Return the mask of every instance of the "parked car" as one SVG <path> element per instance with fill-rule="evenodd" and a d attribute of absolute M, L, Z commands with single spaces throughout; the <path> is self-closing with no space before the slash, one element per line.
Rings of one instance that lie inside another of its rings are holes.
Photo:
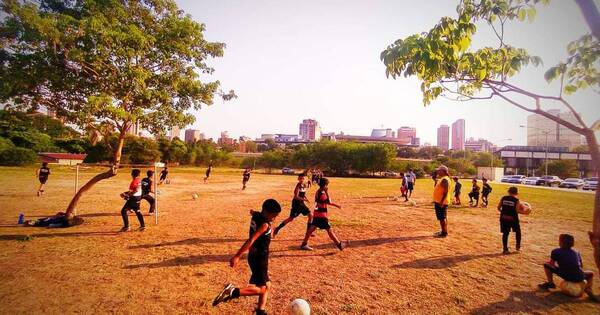
<path fill-rule="evenodd" d="M 291 175 L 295 174 L 295 173 L 294 169 L 286 167 L 285 166 L 282 170 L 282 174 L 293 174 Z"/>
<path fill-rule="evenodd" d="M 503 176 L 502 178 L 501 176 L 500 182 L 502 182 L 507 183 L 511 177 L 512 176 Z"/>
<path fill-rule="evenodd" d="M 525 177 L 524 175 L 513 175 L 508 179 L 508 183 L 513 183 L 522 184 Z"/>
<path fill-rule="evenodd" d="M 383 176 L 388 177 L 398 177 L 399 175 L 398 173 L 391 171 L 385 171 L 383 174 Z"/>
<path fill-rule="evenodd" d="M 539 185 L 540 179 L 540 177 L 528 177 L 523 180 L 523 184 L 530 185 Z"/>
<path fill-rule="evenodd" d="M 557 176 L 553 176 L 547 175 L 549 176 L 542 176 L 541 178 L 540 185 L 552 187 L 557 187 L 561 184 L 562 180 Z"/>
<path fill-rule="evenodd" d="M 586 190 L 596 190 L 598 185 L 598 178 L 596 177 L 591 177 L 593 178 L 588 178 L 584 179 L 585 185 L 584 183 L 583 189 Z"/>
<path fill-rule="evenodd" d="M 561 188 L 566 188 L 583 189 L 583 187 L 585 184 L 585 183 L 582 179 L 578 178 L 567 178 L 558 186 Z"/>

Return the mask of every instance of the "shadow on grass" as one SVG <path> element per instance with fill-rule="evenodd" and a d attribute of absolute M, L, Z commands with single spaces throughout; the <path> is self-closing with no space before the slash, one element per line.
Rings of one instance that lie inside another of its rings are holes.
<path fill-rule="evenodd" d="M 89 213 L 85 214 L 78 215 L 76 216 L 83 217 L 89 217 L 87 218 L 96 217 L 121 217 L 121 214 L 119 213 Z"/>
<path fill-rule="evenodd" d="M 19 241 L 32 238 L 41 238 L 64 237 L 75 237 L 98 236 L 114 236 L 120 234 L 117 232 L 69 232 L 67 233 L 44 233 L 22 234 L 16 234 L 0 235 L 0 241 L 10 241 L 15 240 Z"/>
<path fill-rule="evenodd" d="M 237 242 L 242 243 L 246 241 L 246 239 L 222 238 L 189 238 L 191 239 L 178 240 L 180 241 L 167 242 L 152 244 L 144 244 L 140 245 L 130 246 L 129 249 L 134 249 L 151 248 L 167 246 L 190 245 L 212 244 L 221 243 Z"/>
<path fill-rule="evenodd" d="M 225 263 L 229 262 L 233 254 L 219 255 L 209 254 L 207 255 L 198 255 L 183 257 L 178 257 L 154 263 L 147 263 L 125 266 L 124 269 L 153 268 L 173 267 L 184 266 L 193 266 L 216 262 Z M 321 253 L 319 254 L 301 254 L 297 255 L 287 254 L 277 254 L 271 255 L 270 259 L 275 259 L 287 257 L 296 257 L 296 258 L 313 256 L 329 256 L 335 253 Z M 247 255 L 244 255 L 240 260 L 240 264 L 245 263 Z"/>
<path fill-rule="evenodd" d="M 578 299 L 567 296 L 558 291 L 547 294 L 545 292 L 527 291 L 512 291 L 504 301 L 495 302 L 479 308 L 471 310 L 470 314 L 475 315 L 489 315 L 511 313 L 530 313 L 549 312 L 555 307 L 564 304 L 594 303 L 586 299 Z"/>
<path fill-rule="evenodd" d="M 487 253 L 489 254 L 469 255 L 445 256 L 438 256 L 411 261 L 392 266 L 395 268 L 408 269 L 443 269 L 456 266 L 461 263 L 472 260 L 497 257 L 503 255 L 500 253 Z"/>
<path fill-rule="evenodd" d="M 398 237 L 378 238 L 358 240 L 341 240 L 345 244 L 347 249 L 375 246 L 400 242 L 412 241 L 416 241 L 435 238 L 432 236 L 408 236 L 406 237 Z M 310 245 L 314 249 L 322 249 L 335 248 L 332 242 L 322 244 L 314 245 Z M 298 246 L 289 246 L 288 249 L 290 250 L 294 250 L 298 249 Z M 326 236 L 325 236 L 328 241 L 330 239 Z"/>

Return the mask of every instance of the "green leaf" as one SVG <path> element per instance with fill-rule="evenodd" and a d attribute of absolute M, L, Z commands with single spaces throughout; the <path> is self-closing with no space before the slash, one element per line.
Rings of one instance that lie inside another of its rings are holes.
<path fill-rule="evenodd" d="M 519 21 L 523 22 L 525 20 L 527 12 L 525 9 L 519 9 L 518 13 L 518 17 Z"/>
<path fill-rule="evenodd" d="M 527 15 L 529 22 L 533 22 L 536 16 L 537 12 L 535 8 L 533 7 L 532 7 L 527 10 Z"/>

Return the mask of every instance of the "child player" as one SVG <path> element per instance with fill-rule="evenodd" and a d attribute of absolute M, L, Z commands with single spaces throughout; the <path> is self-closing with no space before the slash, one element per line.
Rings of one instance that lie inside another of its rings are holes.
<path fill-rule="evenodd" d="M 155 209 L 155 198 L 150 193 L 154 193 L 154 189 L 153 185 L 154 183 L 152 178 L 154 174 L 154 171 L 148 169 L 147 173 L 147 177 L 141 180 L 141 186 L 142 194 L 141 199 L 145 200 L 149 203 L 150 207 L 149 212 L 150 214 L 154 213 Z"/>
<path fill-rule="evenodd" d="M 557 288 L 553 281 L 553 275 L 555 274 L 566 281 L 580 283 L 586 279 L 587 283 L 584 290 L 591 300 L 598 301 L 598 299 L 593 293 L 593 271 L 583 271 L 582 259 L 580 253 L 573 249 L 574 243 L 574 236 L 567 234 L 561 234 L 559 237 L 559 248 L 554 249 L 551 253 L 550 257 L 550 261 L 544 264 L 544 270 L 548 281 L 538 285 L 539 288 L 546 290 Z"/>
<path fill-rule="evenodd" d="M 404 197 L 406 203 L 409 199 L 408 198 L 408 180 L 407 176 L 404 173 L 400 173 L 401 181 L 401 187 L 400 189 L 401 193 L 401 197 Z"/>
<path fill-rule="evenodd" d="M 454 176 L 453 179 L 455 183 L 454 190 L 454 205 L 461 205 L 461 202 L 460 197 L 462 185 L 459 181 L 458 177 Z"/>
<path fill-rule="evenodd" d="M 245 190 L 246 188 L 247 182 L 248 182 L 250 178 L 251 172 L 250 168 L 246 168 L 244 172 L 243 173 L 243 185 L 242 190 Z"/>
<path fill-rule="evenodd" d="M 206 183 L 209 178 L 212 171 L 212 166 L 210 163 L 205 173 L 204 183 Z"/>
<path fill-rule="evenodd" d="M 518 213 L 529 214 L 530 210 L 526 210 L 523 205 L 519 203 L 517 187 L 510 187 L 508 190 L 508 195 L 501 198 L 497 208 L 500 213 L 500 229 L 502 233 L 503 254 L 509 254 L 508 243 L 508 238 L 511 230 L 515 232 L 516 240 L 516 251 L 520 251 L 521 241 L 521 233 Z"/>
<path fill-rule="evenodd" d="M 121 232 L 129 231 L 129 227 L 128 212 L 129 210 L 133 211 L 136 215 L 140 224 L 139 230 L 142 231 L 145 229 L 144 218 L 140 211 L 140 203 L 142 194 L 141 185 L 140 175 L 141 171 L 138 169 L 133 169 L 131 173 L 132 180 L 129 187 L 129 191 L 122 193 L 120 196 L 127 200 L 121 211 L 124 226 L 121 230 Z"/>
<path fill-rule="evenodd" d="M 41 168 L 36 171 L 36 176 L 37 176 L 40 183 L 39 190 L 38 188 L 37 195 L 38 197 L 43 195 L 45 186 L 46 183 L 50 174 L 50 169 L 48 168 L 48 164 L 47 162 L 43 162 Z"/>
<path fill-rule="evenodd" d="M 252 216 L 250 225 L 249 238 L 238 251 L 230 260 L 230 266 L 235 267 L 244 253 L 248 251 L 248 263 L 252 273 L 250 278 L 249 285 L 244 287 L 236 287 L 230 283 L 225 285 L 223 289 L 215 298 L 213 302 L 213 306 L 244 296 L 258 296 L 258 306 L 256 310 L 256 315 L 266 314 L 265 309 L 267 298 L 271 285 L 268 273 L 268 269 L 269 247 L 271 239 L 271 223 L 281 211 L 281 207 L 277 201 L 273 199 L 268 199 L 263 203 L 261 212 L 250 211 Z"/>
<path fill-rule="evenodd" d="M 307 250 L 312 250 L 312 248 L 308 246 L 308 240 L 312 234 L 317 228 L 326 230 L 329 236 L 339 250 L 344 250 L 341 242 L 333 232 L 329 223 L 327 210 L 328 204 L 341 210 L 341 206 L 332 202 L 328 193 L 328 187 L 329 181 L 326 177 L 319 180 L 319 187 L 315 195 L 315 203 L 316 203 L 311 226 L 307 230 L 302 244 L 300 249 Z"/>
<path fill-rule="evenodd" d="M 161 184 L 166 181 L 168 180 L 168 172 L 169 174 L 168 168 L 166 165 L 162 171 L 161 171 L 160 175 L 159 184 Z"/>
<path fill-rule="evenodd" d="M 305 174 L 299 174 L 298 177 L 298 182 L 294 190 L 294 196 L 292 202 L 292 206 L 290 212 L 290 216 L 281 223 L 277 227 L 274 232 L 274 236 L 277 236 L 281 229 L 286 225 L 291 222 L 297 217 L 301 214 L 308 217 L 307 224 L 307 230 L 310 228 L 313 217 L 311 212 L 307 206 L 305 202 L 308 202 L 306 195 L 308 188 L 308 184 L 304 182 L 307 180 Z"/>
<path fill-rule="evenodd" d="M 469 200 L 469 205 L 472 207 L 476 207 L 478 206 L 479 198 L 480 187 L 479 186 L 476 178 L 473 178 L 472 183 L 472 189 L 470 193 L 468 194 L 470 201 Z"/>
<path fill-rule="evenodd" d="M 492 187 L 488 184 L 488 180 L 485 178 L 483 178 L 482 181 L 483 182 L 482 189 L 481 194 L 482 192 L 481 202 L 482 200 L 482 207 L 485 208 L 487 207 L 488 203 L 488 197 L 489 195 L 492 191 Z"/>

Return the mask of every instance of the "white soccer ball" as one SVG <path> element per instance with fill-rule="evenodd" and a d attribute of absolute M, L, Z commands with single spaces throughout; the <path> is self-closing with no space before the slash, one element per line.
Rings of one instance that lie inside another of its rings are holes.
<path fill-rule="evenodd" d="M 292 315 L 310 315 L 311 311 L 310 310 L 310 306 L 307 301 L 306 301 L 302 299 L 296 299 L 291 302 L 290 306 L 290 310 Z"/>
<path fill-rule="evenodd" d="M 533 210 L 531 205 L 527 202 L 523 202 L 521 203 L 524 209 L 527 213 L 528 214 Z"/>
<path fill-rule="evenodd" d="M 560 283 L 559 287 L 564 294 L 569 295 L 573 297 L 580 297 L 584 292 L 586 284 L 587 284 L 586 281 L 576 283 L 567 281 L 564 281 Z"/>
<path fill-rule="evenodd" d="M 393 196 L 393 201 L 398 201 L 399 199 L 396 195 L 394 198 Z"/>
<path fill-rule="evenodd" d="M 410 206 L 417 206 L 417 205 L 416 201 L 412 200 L 408 200 L 410 201 L 408 202 Z"/>
<path fill-rule="evenodd" d="M 192 196 L 193 199 L 195 200 L 199 198 L 198 194 L 194 193 Z"/>

